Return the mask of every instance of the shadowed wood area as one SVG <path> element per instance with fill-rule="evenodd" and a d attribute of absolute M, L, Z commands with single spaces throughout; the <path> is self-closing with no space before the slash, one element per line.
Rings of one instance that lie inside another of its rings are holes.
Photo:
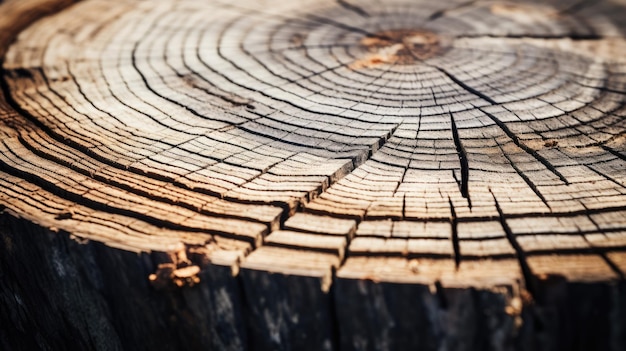
<path fill-rule="evenodd" d="M 405 0 L 326 0 L 278 1 L 0 0 L 0 55 L 2 59 L 0 121 L 0 350 L 54 349 L 389 350 L 626 350 L 626 4 L 623 0 L 530 2 Z"/>

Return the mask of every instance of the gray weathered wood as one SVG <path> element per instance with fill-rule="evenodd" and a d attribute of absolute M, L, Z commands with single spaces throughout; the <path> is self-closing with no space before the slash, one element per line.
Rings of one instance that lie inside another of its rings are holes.
<path fill-rule="evenodd" d="M 354 0 L 250 1 L 0 0 L 0 238 L 0 349 L 115 349 L 392 350 L 407 348 L 470 350 L 621 350 L 626 348 L 626 38 L 626 4 L 622 1 L 395 1 Z"/>

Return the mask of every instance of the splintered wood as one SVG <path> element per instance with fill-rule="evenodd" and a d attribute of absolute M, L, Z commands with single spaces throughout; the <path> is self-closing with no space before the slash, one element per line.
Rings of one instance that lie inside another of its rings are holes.
<path fill-rule="evenodd" d="M 626 4 L 615 1 L 573 1 L 523 2 L 407 0 L 207 1 L 85 0 L 68 7 L 70 1 L 0 0 L 0 55 L 2 66 L 0 108 L 0 215 L 6 223 L 23 220 L 44 231 L 99 244 L 103 249 L 152 254 L 140 274 L 163 294 L 204 285 L 212 297 L 223 295 L 205 279 L 216 276 L 245 315 L 250 330 L 232 340 L 263 349 L 393 349 L 416 344 L 442 349 L 488 345 L 494 349 L 510 348 L 523 334 L 552 346 L 564 337 L 557 327 L 540 332 L 537 325 L 561 323 L 595 349 L 626 347 L 626 310 L 590 318 L 582 312 L 598 298 L 626 304 L 621 286 L 626 268 Z M 0 229 L 3 236 L 39 240 L 27 232 L 11 232 L 8 224 Z M 411 336 L 407 320 L 424 330 Z M 129 264 L 124 269 L 135 270 L 146 262 Z M 7 238 L 0 251 L 13 250 Z M 37 20 L 51 10 L 59 13 Z M 464 329 L 479 318 L 479 325 Z"/>

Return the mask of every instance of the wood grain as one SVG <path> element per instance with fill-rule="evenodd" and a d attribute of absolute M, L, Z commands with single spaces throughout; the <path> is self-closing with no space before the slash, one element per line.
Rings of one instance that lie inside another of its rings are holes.
<path fill-rule="evenodd" d="M 391 350 L 418 345 L 424 349 L 553 350 L 622 349 L 626 347 L 626 38 L 626 4 L 620 1 L 336 1 L 116 1 L 0 0 L 0 54 L 2 66 L 0 108 L 0 268 L 0 323 L 12 326 L 0 332 L 2 348 L 192 348 L 209 345 L 218 349 Z M 39 297 L 50 290 L 50 307 L 38 313 Z M 25 336 L 36 331 L 38 337 L 25 343 Z"/>

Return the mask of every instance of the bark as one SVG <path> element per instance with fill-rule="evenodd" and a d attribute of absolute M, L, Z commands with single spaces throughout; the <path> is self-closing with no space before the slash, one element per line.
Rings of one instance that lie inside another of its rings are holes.
<path fill-rule="evenodd" d="M 329 1 L 249 1 L 11 0 L 0 1 L 0 237 L 0 349 L 29 349 L 398 350 L 621 350 L 626 348 L 626 39 L 626 5 L 619 1 Z"/>

